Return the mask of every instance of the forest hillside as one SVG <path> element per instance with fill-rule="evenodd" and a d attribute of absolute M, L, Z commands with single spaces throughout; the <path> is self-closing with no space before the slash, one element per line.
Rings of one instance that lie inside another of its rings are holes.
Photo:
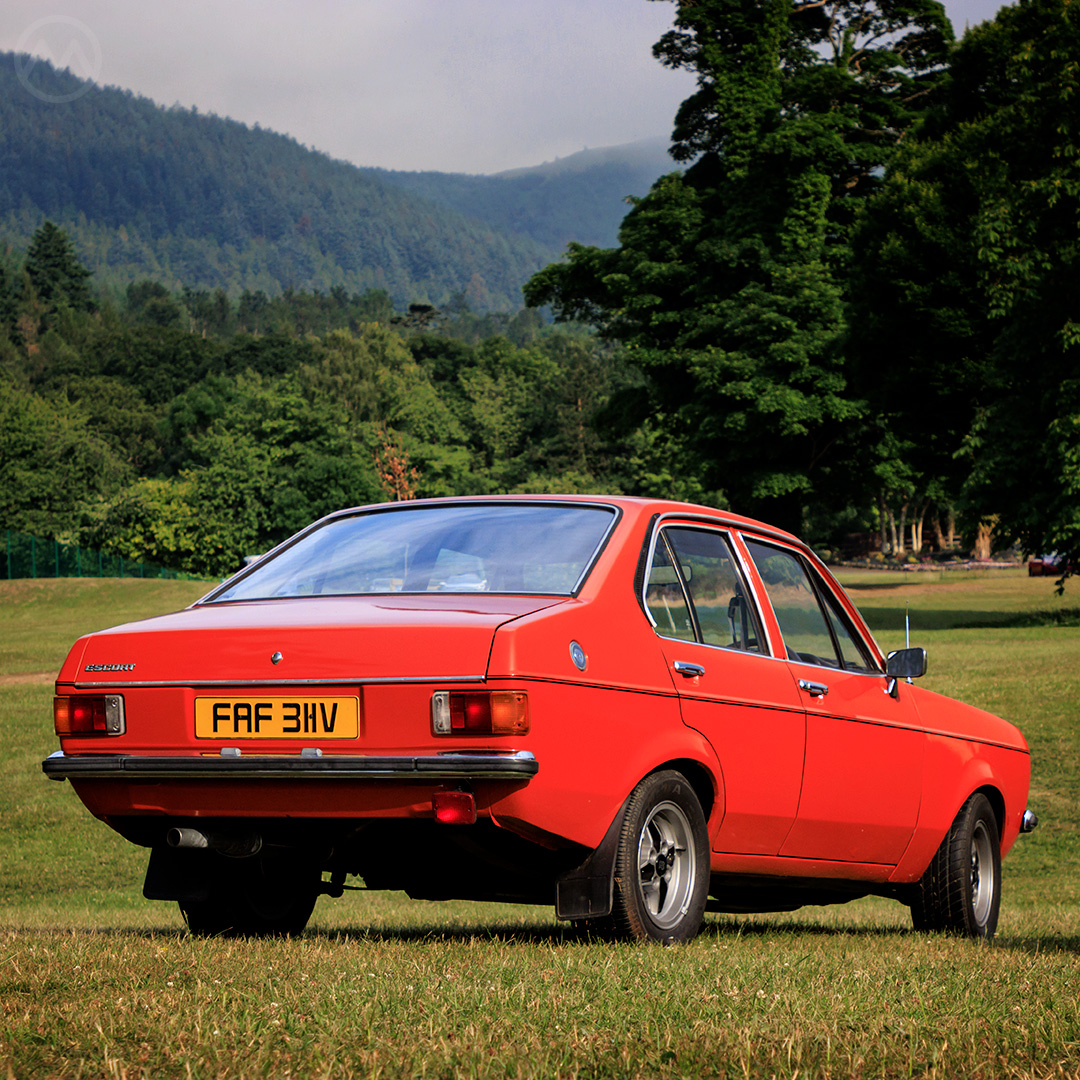
<path fill-rule="evenodd" d="M 399 172 L 353 166 L 306 147 L 287 136 L 177 106 L 166 108 L 125 90 L 88 86 L 69 73 L 37 60 L 28 76 L 35 95 L 21 80 L 13 53 L 0 54 L 0 245 L 22 250 L 46 217 L 65 229 L 100 287 L 119 289 L 147 277 L 170 288 L 223 289 L 234 297 L 247 290 L 276 295 L 286 290 L 386 290 L 397 305 L 419 302 L 443 304 L 459 294 L 476 310 L 514 310 L 521 304 L 520 286 L 531 274 L 560 255 L 567 242 L 612 243 L 628 196 L 644 194 L 656 177 L 673 166 L 660 144 L 573 155 L 569 167 L 526 169 L 495 177 Z M 59 108 L 49 100 L 83 91 Z"/>

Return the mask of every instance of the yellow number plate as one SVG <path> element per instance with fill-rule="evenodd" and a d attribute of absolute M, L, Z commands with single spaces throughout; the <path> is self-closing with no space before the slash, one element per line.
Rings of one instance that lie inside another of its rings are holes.
<path fill-rule="evenodd" d="M 195 733 L 197 738 L 218 739 L 355 739 L 359 732 L 359 706 L 357 697 L 293 697 L 196 697 L 195 702 Z"/>

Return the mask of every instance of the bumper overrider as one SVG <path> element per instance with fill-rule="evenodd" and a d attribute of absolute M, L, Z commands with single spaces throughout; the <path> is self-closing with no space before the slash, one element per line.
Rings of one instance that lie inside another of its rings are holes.
<path fill-rule="evenodd" d="M 237 748 L 227 748 L 218 756 L 194 757 L 127 755 L 94 755 L 72 756 L 56 751 L 41 763 L 44 774 L 54 780 L 164 779 L 236 781 L 278 779 L 356 780 L 409 779 L 444 781 L 493 780 L 528 781 L 540 770 L 535 756 L 529 751 L 464 753 L 399 756 L 368 756 L 324 755 L 318 751 L 305 751 L 295 756 L 244 755 Z"/>

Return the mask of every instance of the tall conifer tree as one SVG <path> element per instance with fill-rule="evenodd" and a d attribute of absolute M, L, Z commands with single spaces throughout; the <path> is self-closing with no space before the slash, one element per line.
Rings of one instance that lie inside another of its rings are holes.
<path fill-rule="evenodd" d="M 89 310 L 92 306 L 89 284 L 90 273 L 80 262 L 66 233 L 50 221 L 46 221 L 35 233 L 26 253 L 25 271 L 39 299 L 51 310 L 63 303 L 75 310 Z"/>

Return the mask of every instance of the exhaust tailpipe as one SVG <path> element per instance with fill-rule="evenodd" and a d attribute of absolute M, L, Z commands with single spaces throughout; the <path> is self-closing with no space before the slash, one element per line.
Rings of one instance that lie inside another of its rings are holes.
<path fill-rule="evenodd" d="M 166 833 L 166 842 L 171 848 L 192 849 L 210 849 L 228 857 L 239 858 L 254 856 L 262 849 L 263 841 L 259 833 L 252 832 L 237 836 L 203 832 L 196 829 L 185 827 L 173 827 Z"/>

